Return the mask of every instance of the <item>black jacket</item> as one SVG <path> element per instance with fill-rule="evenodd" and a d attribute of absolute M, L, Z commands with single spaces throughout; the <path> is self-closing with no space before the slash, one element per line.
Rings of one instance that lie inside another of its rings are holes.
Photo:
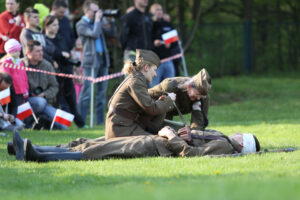
<path fill-rule="evenodd" d="M 146 49 L 151 50 L 153 49 L 153 45 L 152 34 L 153 23 L 149 14 L 140 12 L 139 10 L 135 8 L 134 10 L 123 16 L 122 21 L 122 25 L 120 37 L 120 40 L 123 50 L 127 50 Z"/>

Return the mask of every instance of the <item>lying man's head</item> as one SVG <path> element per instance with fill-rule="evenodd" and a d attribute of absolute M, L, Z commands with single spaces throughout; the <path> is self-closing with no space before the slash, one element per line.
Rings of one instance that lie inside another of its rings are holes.
<path fill-rule="evenodd" d="M 241 153 L 251 153 L 260 151 L 260 144 L 258 140 L 254 135 L 250 133 L 246 133 L 242 134 L 241 133 L 237 133 L 233 135 L 231 135 L 229 136 L 230 140 L 233 140 L 237 142 L 239 146 L 240 147 L 237 147 L 241 149 Z"/>

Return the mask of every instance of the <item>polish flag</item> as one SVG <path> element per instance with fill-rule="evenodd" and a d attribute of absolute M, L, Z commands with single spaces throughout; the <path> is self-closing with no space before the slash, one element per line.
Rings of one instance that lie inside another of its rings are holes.
<path fill-rule="evenodd" d="M 32 115 L 33 115 L 33 112 L 31 107 L 29 103 L 30 102 L 27 102 L 23 104 L 19 106 L 18 105 L 17 117 L 18 119 L 23 120 Z"/>
<path fill-rule="evenodd" d="M 62 110 L 58 109 L 57 110 L 54 118 L 54 122 L 56 122 L 64 125 L 70 127 L 71 124 L 74 118 L 74 115 L 71 114 Z"/>
<path fill-rule="evenodd" d="M 1 105 L 5 105 L 11 102 L 10 91 L 10 89 L 8 88 L 0 92 L 0 101 Z"/>
<path fill-rule="evenodd" d="M 168 44 L 178 41 L 179 37 L 178 39 L 178 35 L 177 30 L 173 29 L 175 30 L 172 30 L 166 33 L 162 34 L 162 39 L 163 39 L 165 44 Z"/>

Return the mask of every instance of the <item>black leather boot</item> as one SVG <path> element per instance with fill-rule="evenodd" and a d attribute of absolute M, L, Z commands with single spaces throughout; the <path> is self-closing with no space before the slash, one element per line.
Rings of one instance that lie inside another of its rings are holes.
<path fill-rule="evenodd" d="M 19 160 L 24 160 L 24 142 L 23 138 L 22 138 L 17 130 L 14 130 L 13 140 L 13 144 L 16 155 L 16 159 Z"/>
<path fill-rule="evenodd" d="M 13 143 L 12 142 L 8 142 L 7 146 L 7 150 L 9 155 L 16 155 L 16 154 Z"/>
<path fill-rule="evenodd" d="M 26 144 L 25 142 L 25 160 L 27 161 L 46 162 L 50 161 L 67 160 L 80 160 L 84 157 L 83 156 L 81 152 L 48 152 L 42 153 L 37 151 L 32 145 L 30 140 L 27 140 Z"/>
<path fill-rule="evenodd" d="M 68 152 L 71 150 L 68 148 L 62 148 L 54 146 L 43 146 L 33 145 L 34 148 L 39 152 Z M 8 142 L 7 146 L 7 150 L 9 155 L 16 155 L 16 150 L 15 152 L 14 146 L 12 142 Z"/>

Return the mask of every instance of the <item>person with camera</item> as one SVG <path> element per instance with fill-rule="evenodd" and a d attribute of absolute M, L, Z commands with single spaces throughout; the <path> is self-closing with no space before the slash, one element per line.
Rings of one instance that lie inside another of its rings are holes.
<path fill-rule="evenodd" d="M 68 45 L 65 39 L 58 35 L 59 25 L 58 18 L 49 14 L 44 20 L 43 27 L 43 31 L 46 37 L 47 43 L 54 45 L 55 49 L 52 56 L 52 63 L 54 63 L 55 70 L 62 73 L 67 74 L 73 74 L 73 65 L 78 65 L 78 63 L 80 67 L 80 61 L 79 63 L 71 58 L 71 56 Z M 72 113 L 75 116 L 74 121 L 76 125 L 81 129 L 85 124 L 82 118 L 77 109 L 76 94 L 73 79 L 61 77 L 57 77 L 58 82 L 59 84 L 59 88 L 58 99 L 61 109 L 65 110 Z"/>
<path fill-rule="evenodd" d="M 19 41 L 19 37 L 22 30 L 25 26 L 23 16 L 18 13 L 19 4 L 19 0 L 6 0 L 5 3 L 6 11 L 2 12 L 0 15 L 0 58 L 4 56 L 6 53 L 4 49 L 5 42 L 10 39 L 15 39 Z"/>
<path fill-rule="evenodd" d="M 77 22 L 76 27 L 77 33 L 81 40 L 82 41 L 84 58 L 83 56 L 83 76 L 91 76 L 94 78 L 104 76 L 108 74 L 108 70 L 110 63 L 109 53 L 107 48 L 105 36 L 109 36 L 114 37 L 116 34 L 116 28 L 113 21 L 103 21 L 103 13 L 101 9 L 99 9 L 98 2 L 91 0 L 86 0 L 83 5 L 84 16 Z M 102 82 L 96 83 L 96 91 L 97 91 L 95 104 L 96 108 L 95 123 L 97 125 L 103 125 L 105 119 L 104 114 L 106 103 L 106 93 L 108 82 L 104 81 Z M 85 79 L 79 98 L 79 104 L 78 102 L 79 111 L 84 121 L 85 121 L 88 113 L 90 103 L 91 93 L 91 82 Z"/>
<path fill-rule="evenodd" d="M 29 93 L 28 102 L 30 103 L 33 110 L 37 117 L 43 118 L 46 121 L 51 123 L 54 117 L 57 109 L 53 107 L 56 101 L 56 96 L 58 92 L 58 84 L 55 76 L 44 73 L 37 72 L 27 71 L 28 82 L 29 86 Z M 25 66 L 30 68 L 52 72 L 54 72 L 54 69 L 51 63 L 44 59 L 43 58 L 43 49 L 40 42 L 33 40 L 29 40 L 26 47 L 27 51 L 26 55 L 23 59 Z M 55 123 L 53 128 L 62 129 L 67 129 L 67 127 L 61 124 Z M 25 121 L 28 128 L 34 121 Z"/>

